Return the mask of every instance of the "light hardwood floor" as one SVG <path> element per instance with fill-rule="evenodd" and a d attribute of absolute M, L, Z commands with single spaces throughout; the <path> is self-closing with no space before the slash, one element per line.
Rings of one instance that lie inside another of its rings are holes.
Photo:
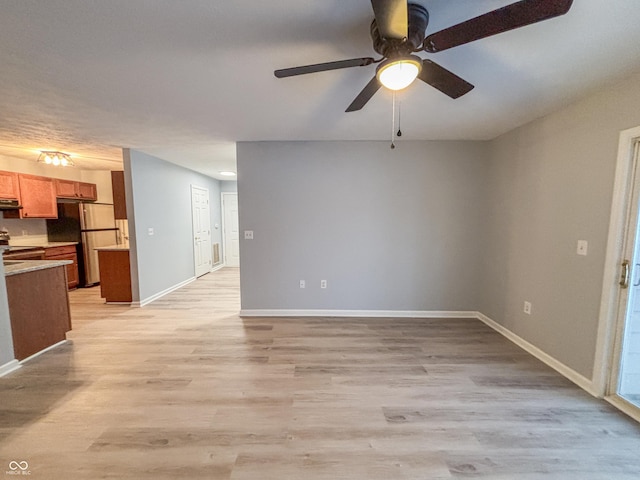
<path fill-rule="evenodd" d="M 0 379 L 0 477 L 9 471 L 9 462 L 27 461 L 33 479 L 253 479 L 480 479 L 637 480 L 640 476 L 640 426 L 602 401 L 593 398 L 477 320 L 426 319 L 239 318 L 238 269 L 224 269 L 207 276 L 143 308 L 100 305 L 97 289 L 74 291 L 71 296 L 74 326 L 68 343 L 33 360 L 14 373 Z"/>

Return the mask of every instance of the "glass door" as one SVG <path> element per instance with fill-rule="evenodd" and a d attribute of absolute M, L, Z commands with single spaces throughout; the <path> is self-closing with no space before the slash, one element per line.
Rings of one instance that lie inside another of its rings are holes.
<path fill-rule="evenodd" d="M 639 158 L 640 143 L 636 142 L 634 151 L 633 168 L 633 184 L 630 207 L 627 219 L 627 228 L 620 281 L 621 288 L 619 323 L 616 336 L 615 363 L 612 391 L 620 398 L 640 409 L 640 171 Z"/>

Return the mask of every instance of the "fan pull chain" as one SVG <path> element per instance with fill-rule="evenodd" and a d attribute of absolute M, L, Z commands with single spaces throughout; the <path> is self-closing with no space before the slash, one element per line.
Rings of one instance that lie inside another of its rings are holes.
<path fill-rule="evenodd" d="M 401 128 L 400 124 L 401 116 L 401 100 L 396 100 L 396 91 L 392 91 L 392 120 L 391 143 L 390 148 L 395 150 L 395 139 L 402 136 Z M 397 133 L 395 127 L 396 113 L 397 111 L 398 124 L 398 128 Z"/>
<path fill-rule="evenodd" d="M 391 139 L 391 143 L 390 147 L 391 149 L 395 149 L 395 133 L 396 135 L 395 126 L 395 122 L 396 100 L 396 91 L 392 91 L 392 118 Z"/>
<path fill-rule="evenodd" d="M 397 137 L 401 137 L 402 136 L 401 127 L 401 100 L 398 100 L 397 108 L 398 116 L 398 130 L 396 134 Z"/>

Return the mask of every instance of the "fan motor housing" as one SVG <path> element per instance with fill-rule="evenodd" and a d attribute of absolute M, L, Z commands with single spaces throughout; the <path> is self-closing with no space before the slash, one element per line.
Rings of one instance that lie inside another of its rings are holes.
<path fill-rule="evenodd" d="M 426 8 L 418 4 L 408 3 L 408 34 L 406 39 L 389 39 L 381 37 L 376 21 L 373 20 L 370 28 L 370 32 L 373 43 L 374 50 L 386 58 L 391 58 L 410 54 L 421 49 L 425 36 L 425 32 L 428 25 L 429 15 Z"/>

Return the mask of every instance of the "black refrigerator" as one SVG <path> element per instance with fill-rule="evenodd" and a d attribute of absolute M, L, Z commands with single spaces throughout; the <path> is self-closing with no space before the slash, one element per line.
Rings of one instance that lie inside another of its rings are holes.
<path fill-rule="evenodd" d="M 47 233 L 49 242 L 79 242 L 78 253 L 80 280 L 80 286 L 91 286 L 99 283 L 99 273 L 98 256 L 95 248 L 116 245 L 118 241 L 118 229 L 115 222 L 113 205 L 101 203 L 58 203 L 58 218 L 47 220 Z"/>

